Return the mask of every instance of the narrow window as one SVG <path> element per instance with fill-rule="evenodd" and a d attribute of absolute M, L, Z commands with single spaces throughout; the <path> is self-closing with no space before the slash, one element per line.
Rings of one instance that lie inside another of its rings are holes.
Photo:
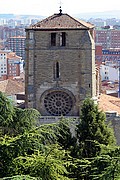
<path fill-rule="evenodd" d="M 62 34 L 62 46 L 65 46 L 66 44 L 66 33 L 64 31 Z"/>
<path fill-rule="evenodd" d="M 33 37 L 33 32 L 31 32 L 29 33 L 29 37 L 31 40 L 35 39 Z"/>
<path fill-rule="evenodd" d="M 59 71 L 59 62 L 56 62 L 56 78 L 59 78 L 59 74 L 60 76 Z"/>
<path fill-rule="evenodd" d="M 66 46 L 66 33 L 64 32 L 63 31 L 60 35 L 60 46 Z"/>
<path fill-rule="evenodd" d="M 56 46 L 56 33 L 51 33 L 51 46 Z"/>

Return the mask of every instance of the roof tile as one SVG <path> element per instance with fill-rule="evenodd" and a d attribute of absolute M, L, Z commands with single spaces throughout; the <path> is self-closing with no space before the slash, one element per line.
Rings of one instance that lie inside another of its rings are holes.
<path fill-rule="evenodd" d="M 83 29 L 87 29 L 95 27 L 92 24 L 85 22 L 81 20 L 78 20 L 74 18 L 67 14 L 55 14 L 51 16 L 50 16 L 47 18 L 31 26 L 29 27 L 31 28 L 25 28 L 28 29 L 48 29 L 57 28 L 59 29 L 64 28 Z"/>
<path fill-rule="evenodd" d="M 7 95 L 12 95 L 26 91 L 24 89 L 24 84 L 20 82 L 15 81 L 17 80 L 7 79 L 9 80 L 0 81 L 0 91 L 6 94 Z"/>
<path fill-rule="evenodd" d="M 109 95 L 103 94 L 101 94 L 99 99 L 99 103 L 98 104 L 100 109 L 104 111 L 104 112 L 109 111 L 117 111 L 119 115 L 120 113 L 120 98 L 114 97 Z"/>

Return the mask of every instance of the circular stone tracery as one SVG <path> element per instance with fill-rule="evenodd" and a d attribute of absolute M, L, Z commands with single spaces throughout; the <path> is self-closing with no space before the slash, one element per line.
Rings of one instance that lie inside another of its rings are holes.
<path fill-rule="evenodd" d="M 67 93 L 62 91 L 54 91 L 49 93 L 45 96 L 44 101 L 44 105 L 47 111 L 50 115 L 58 116 L 63 115 L 65 116 L 66 115 L 71 111 L 73 104 L 73 100 L 71 96 Z"/>

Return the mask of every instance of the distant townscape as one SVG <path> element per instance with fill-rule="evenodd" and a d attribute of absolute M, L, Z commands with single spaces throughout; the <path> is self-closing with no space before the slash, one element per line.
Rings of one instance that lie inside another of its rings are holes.
<path fill-rule="evenodd" d="M 104 180 L 120 180 L 120 20 L 119 11 L 114 17 L 112 13 L 106 15 L 105 13 L 99 14 L 77 15 L 73 16 L 63 12 L 60 5 L 59 12 L 47 17 L 40 16 L 4 14 L 0 14 L 0 159 L 0 179 L 7 180 L 73 180 L 91 180 L 95 179 Z"/>

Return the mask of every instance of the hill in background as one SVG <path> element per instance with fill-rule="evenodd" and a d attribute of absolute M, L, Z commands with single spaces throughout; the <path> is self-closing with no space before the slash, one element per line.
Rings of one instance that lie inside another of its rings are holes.
<path fill-rule="evenodd" d="M 120 10 L 116 10 L 118 11 L 113 11 L 97 12 L 82 13 L 76 14 L 74 14 L 70 15 L 80 19 L 85 19 L 87 20 L 91 18 L 97 19 L 95 18 L 108 19 L 113 18 L 120 19 Z M 39 15 L 25 15 L 9 14 L 0 14 L 0 18 L 6 19 L 10 19 L 21 18 L 19 19 L 23 18 L 21 19 L 30 18 L 37 18 L 41 19 L 45 18 L 45 16 Z"/>

